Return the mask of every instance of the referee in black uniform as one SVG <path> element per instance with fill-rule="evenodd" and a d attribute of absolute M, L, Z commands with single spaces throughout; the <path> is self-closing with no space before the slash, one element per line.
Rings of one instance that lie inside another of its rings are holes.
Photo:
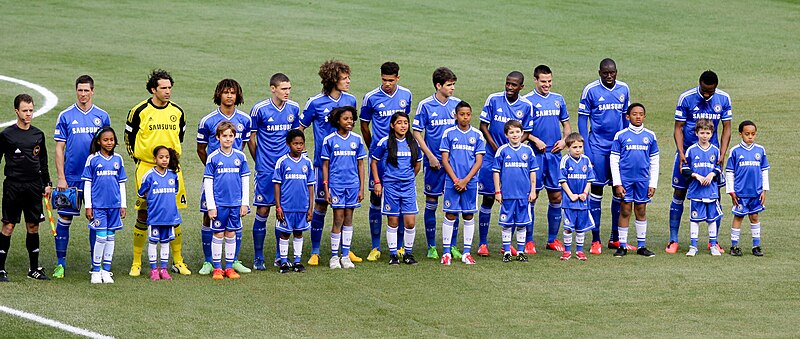
<path fill-rule="evenodd" d="M 44 221 L 42 198 L 49 198 L 52 185 L 49 178 L 47 151 L 45 145 L 45 136 L 41 130 L 31 125 L 34 109 L 33 98 L 28 93 L 15 96 L 14 103 L 17 122 L 0 132 L 0 160 L 5 159 L 2 206 L 2 229 L 0 233 L 0 282 L 8 282 L 8 276 L 5 270 L 5 264 L 10 245 L 11 235 L 22 214 L 24 214 L 26 223 L 26 247 L 29 254 L 30 266 L 27 277 L 37 280 L 49 280 L 42 268 L 38 266 L 39 246 L 38 228 L 40 222 Z"/>

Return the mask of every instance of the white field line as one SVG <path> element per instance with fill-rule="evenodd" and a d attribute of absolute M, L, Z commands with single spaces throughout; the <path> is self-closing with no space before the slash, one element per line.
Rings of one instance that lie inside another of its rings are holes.
<path fill-rule="evenodd" d="M 90 338 L 114 338 L 109 336 L 104 335 L 88 330 L 69 325 L 33 314 L 0 305 L 0 312 L 7 313 L 22 318 L 52 327 L 56 328 L 60 330 L 83 336 Z"/>
<path fill-rule="evenodd" d="M 33 116 L 36 117 L 45 114 L 54 108 L 58 102 L 58 97 L 53 92 L 42 86 L 27 81 L 6 76 L 0 74 L 0 81 L 5 81 L 21 85 L 29 88 L 41 94 L 44 98 L 44 104 L 39 109 L 35 111 Z M 0 123 L 0 128 L 12 125 L 16 123 L 16 119 L 6 122 Z"/>

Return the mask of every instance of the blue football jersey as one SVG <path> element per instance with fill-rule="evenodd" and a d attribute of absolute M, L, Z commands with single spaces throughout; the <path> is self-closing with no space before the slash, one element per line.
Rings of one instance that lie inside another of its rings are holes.
<path fill-rule="evenodd" d="M 232 149 L 232 153 L 226 154 L 219 149 L 209 155 L 205 169 L 204 178 L 213 178 L 213 188 L 214 198 L 216 206 L 229 207 L 233 207 L 240 206 L 248 203 L 242 201 L 243 190 L 242 183 L 242 177 L 249 176 L 250 174 L 245 154 L 237 149 Z"/>
<path fill-rule="evenodd" d="M 561 123 L 569 121 L 569 116 L 566 103 L 562 95 L 552 92 L 545 96 L 534 90 L 524 97 L 532 103 L 532 118 L 530 123 L 533 126 L 531 134 L 543 141 L 546 145 L 545 152 L 550 152 L 553 146 L 562 139 L 561 127 Z M 539 149 L 534 149 L 535 152 L 539 153 Z"/>
<path fill-rule="evenodd" d="M 682 171 L 688 168 L 694 173 L 705 176 L 712 172 L 717 171 L 717 176 L 712 183 L 706 186 L 702 186 L 699 181 L 693 178 L 690 180 L 686 198 L 694 200 L 715 200 L 719 198 L 717 181 L 721 171 L 717 162 L 720 156 L 718 147 L 710 143 L 708 148 L 704 149 L 697 144 L 694 144 L 687 149 L 685 153 L 687 164 L 683 164 Z"/>
<path fill-rule="evenodd" d="M 457 126 L 445 130 L 439 148 L 439 152 L 449 152 L 449 163 L 458 178 L 465 178 L 469 173 L 476 162 L 476 156 L 479 154 L 485 154 L 485 141 L 480 131 L 470 126 L 468 130 L 464 131 Z M 478 176 L 477 172 L 468 183 L 466 188 L 472 188 L 477 187 Z M 449 176 L 445 176 L 445 187 L 453 187 L 454 183 Z"/>
<path fill-rule="evenodd" d="M 232 147 L 238 150 L 242 150 L 245 143 L 249 141 L 251 133 L 251 117 L 238 109 L 237 108 L 232 116 L 228 117 L 218 108 L 213 111 L 201 119 L 198 126 L 197 141 L 198 144 L 207 144 L 206 152 L 209 154 L 217 150 L 220 146 L 219 141 L 216 136 L 216 130 L 219 124 L 225 121 L 233 123 L 236 129 L 235 139 Z"/>
<path fill-rule="evenodd" d="M 591 183 L 596 181 L 593 167 L 590 160 L 586 155 L 582 155 L 577 159 L 568 154 L 562 157 L 560 164 L 559 183 L 566 183 L 570 190 L 574 194 L 579 194 L 583 193 L 587 183 Z M 584 210 L 588 209 L 588 198 L 585 202 L 578 199 L 575 201 L 571 201 L 562 186 L 562 208 L 567 209 L 575 209 Z"/>
<path fill-rule="evenodd" d="M 321 151 L 324 138 L 337 130 L 330 125 L 328 120 L 330 112 L 334 109 L 339 107 L 350 106 L 356 107 L 357 103 L 354 96 L 346 92 L 342 92 L 338 100 L 335 100 L 328 95 L 321 93 L 309 98 L 302 113 L 300 113 L 299 125 L 307 128 L 313 124 L 314 147 L 314 155 L 313 160 L 316 167 L 321 166 Z"/>
<path fill-rule="evenodd" d="M 406 88 L 398 85 L 394 93 L 390 95 L 383 91 L 381 86 L 367 93 L 363 98 L 360 116 L 360 120 L 371 123 L 371 139 L 372 145 L 367 145 L 371 148 L 381 139 L 389 135 L 391 129 L 390 124 L 391 116 L 398 112 L 404 112 L 410 115 L 410 110 L 412 102 L 412 93 Z"/>
<path fill-rule="evenodd" d="M 631 125 L 630 127 L 622 130 L 616 134 L 611 149 L 611 154 L 619 157 L 619 168 L 620 176 L 624 182 L 646 182 L 650 181 L 650 170 L 651 158 L 659 154 L 659 150 L 655 134 L 650 130 L 643 127 L 637 130 Z"/>
<path fill-rule="evenodd" d="M 346 136 L 341 136 L 338 132 L 334 132 L 326 137 L 323 141 L 321 159 L 329 161 L 329 187 L 342 188 L 359 188 L 358 160 L 364 160 L 367 156 L 366 148 L 361 136 L 350 131 Z"/>
<path fill-rule="evenodd" d="M 94 105 L 88 111 L 84 111 L 79 108 L 77 104 L 73 104 L 61 112 L 58 116 L 53 139 L 57 142 L 66 142 L 64 161 L 64 165 L 65 179 L 69 182 L 80 181 L 83 173 L 86 162 L 90 152 L 91 143 L 94 136 L 99 129 L 106 126 L 110 126 L 110 120 L 107 112 Z"/>
<path fill-rule="evenodd" d="M 500 179 L 502 194 L 504 199 L 527 199 L 531 191 L 531 182 L 530 173 L 539 170 L 537 162 L 532 148 L 525 144 L 520 144 L 520 146 L 515 148 L 508 144 L 503 144 L 497 151 L 492 169 L 492 171 L 500 173 Z"/>
<path fill-rule="evenodd" d="M 442 136 L 445 130 L 455 125 L 455 107 L 462 100 L 451 95 L 447 101 L 443 103 L 438 100 L 434 94 L 419 103 L 412 124 L 412 130 L 424 133 L 424 139 L 430 150 L 434 154 L 437 159 L 441 159 L 441 153 L 438 146 L 440 144 Z M 428 167 L 428 159 L 424 157 L 424 164 Z"/>
<path fill-rule="evenodd" d="M 313 186 L 316 182 L 314 168 L 312 162 L 304 155 L 296 159 L 286 154 L 278 159 L 272 180 L 272 182 L 281 185 L 281 199 L 280 201 L 282 209 L 286 212 L 307 212 L 309 207 L 309 199 L 310 201 L 308 186 Z"/>
<path fill-rule="evenodd" d="M 695 128 L 697 120 L 702 119 L 707 119 L 713 122 L 714 126 L 714 130 L 710 142 L 719 148 L 719 142 L 717 134 L 718 126 L 720 121 L 728 121 L 732 120 L 732 111 L 730 97 L 726 92 L 716 89 L 715 93 L 707 101 L 701 96 L 699 86 L 683 92 L 680 96 L 676 107 L 675 120 L 685 122 L 683 127 L 684 149 L 696 143 L 698 139 L 695 133 Z"/>
<path fill-rule="evenodd" d="M 746 143 L 742 142 L 732 148 L 726 164 L 726 172 L 733 174 L 734 178 L 733 182 L 734 192 L 740 197 L 759 197 L 763 191 L 763 182 L 762 171 L 769 170 L 770 167 L 764 147 L 754 143 L 748 146 Z"/>
<path fill-rule="evenodd" d="M 278 158 L 290 152 L 286 142 L 286 136 L 291 129 L 299 126 L 299 120 L 298 118 L 300 110 L 299 104 L 293 101 L 289 100 L 284 103 L 283 107 L 278 108 L 270 98 L 255 104 L 252 108 L 250 114 L 252 125 L 251 133 L 255 134 L 257 142 L 255 161 L 255 171 L 259 173 L 272 173 Z"/>
<path fill-rule="evenodd" d="M 126 182 L 127 178 L 122 157 L 116 153 L 107 158 L 98 151 L 87 158 L 82 176 L 82 180 L 91 182 L 92 186 L 91 199 L 93 208 L 121 208 L 122 204 L 120 188 L 120 183 Z"/>
<path fill-rule="evenodd" d="M 520 97 L 513 103 L 509 102 L 506 96 L 505 92 L 499 92 L 490 95 L 486 100 L 480 116 L 480 121 L 488 124 L 489 133 L 492 138 L 498 147 L 508 143 L 504 128 L 505 123 L 511 120 L 515 120 L 520 121 L 523 127 L 523 132 L 531 132 L 533 127 L 531 121 L 532 105 L 527 99 Z M 495 153 L 488 141 L 485 146 L 487 157 L 494 157 Z"/>
<path fill-rule="evenodd" d="M 415 180 L 414 168 L 411 164 L 411 159 L 412 153 L 406 139 L 397 139 L 397 166 L 392 165 L 387 161 L 388 157 L 388 138 L 392 136 L 388 136 L 381 139 L 377 144 L 372 154 L 372 158 L 381 161 L 385 161 L 385 169 L 383 181 L 398 181 Z M 418 149 L 418 157 L 417 161 L 422 161 L 423 157 L 421 149 Z"/>
<path fill-rule="evenodd" d="M 627 84 L 621 81 L 616 81 L 614 87 L 610 89 L 604 86 L 600 80 L 596 80 L 585 86 L 583 90 L 579 104 L 578 114 L 583 115 L 588 115 L 590 120 L 590 132 L 587 144 L 604 154 L 609 154 L 612 142 L 615 134 L 624 128 L 625 115 L 629 105 L 629 89 Z"/>
<path fill-rule="evenodd" d="M 146 197 L 147 205 L 147 225 L 178 225 L 182 223 L 182 219 L 178 211 L 176 200 L 176 196 L 179 188 L 178 175 L 170 169 L 166 169 L 162 175 L 155 167 L 145 173 L 142 179 L 141 185 L 137 193 L 139 197 Z"/>

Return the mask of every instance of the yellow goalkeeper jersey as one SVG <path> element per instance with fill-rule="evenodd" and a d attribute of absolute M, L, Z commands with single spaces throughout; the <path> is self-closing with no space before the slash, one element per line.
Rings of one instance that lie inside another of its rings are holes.
<path fill-rule="evenodd" d="M 129 112 L 126 123 L 125 140 L 128 154 L 138 161 L 144 161 L 150 163 L 154 163 L 152 151 L 155 147 L 161 145 L 175 149 L 179 156 L 182 152 L 181 144 L 184 138 L 186 124 L 183 110 L 176 104 L 170 101 L 166 106 L 162 107 L 155 106 L 149 98 L 134 106 Z"/>

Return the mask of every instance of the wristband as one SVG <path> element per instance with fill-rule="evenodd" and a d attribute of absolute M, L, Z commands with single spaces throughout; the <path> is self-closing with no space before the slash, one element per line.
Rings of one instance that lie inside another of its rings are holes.
<path fill-rule="evenodd" d="M 325 185 L 328 185 L 328 181 L 323 181 L 324 186 Z"/>
<path fill-rule="evenodd" d="M 496 190 L 495 195 L 500 194 L 502 194 L 501 191 L 497 191 Z"/>
<path fill-rule="evenodd" d="M 282 211 L 282 209 L 279 205 L 277 208 L 276 206 L 276 211 Z"/>
<path fill-rule="evenodd" d="M 381 184 L 381 181 L 379 180 L 374 180 L 373 183 L 373 185 Z"/>

